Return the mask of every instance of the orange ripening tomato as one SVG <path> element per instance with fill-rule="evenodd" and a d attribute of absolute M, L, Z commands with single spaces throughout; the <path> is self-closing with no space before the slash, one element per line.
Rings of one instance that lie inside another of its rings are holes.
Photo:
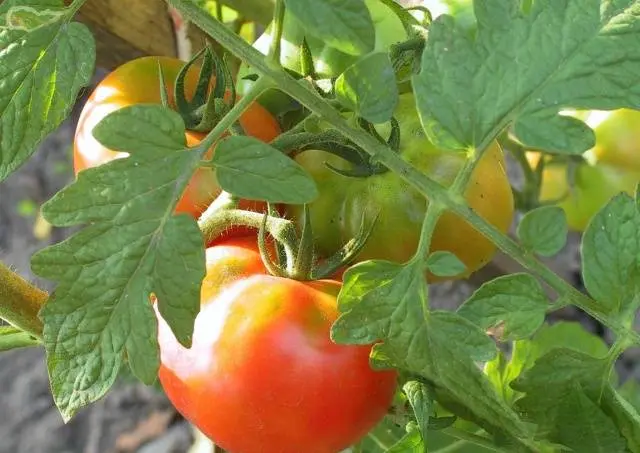
<path fill-rule="evenodd" d="M 201 310 L 196 319 L 191 349 L 187 349 L 178 343 L 169 327 L 158 312 L 161 361 L 159 379 L 167 395 L 179 412 L 219 446 L 232 453 L 336 453 L 355 443 L 379 422 L 391 405 L 395 393 L 397 373 L 391 370 L 375 371 L 369 365 L 370 346 L 337 345 L 330 340 L 330 328 L 338 315 L 336 298 L 342 284 L 334 280 L 301 281 L 269 275 L 262 263 L 255 236 L 232 238 L 206 250 L 207 272 L 201 291 Z"/>
<path fill-rule="evenodd" d="M 168 93 L 170 104 L 174 106 L 173 94 L 177 75 L 186 62 L 168 57 L 143 57 L 128 62 L 117 68 L 98 84 L 81 112 L 74 139 L 74 169 L 76 174 L 82 170 L 106 163 L 116 158 L 126 157 L 128 153 L 114 152 L 101 145 L 93 136 L 93 130 L 100 121 L 110 113 L 124 107 L 139 104 L 161 104 L 159 70 L 157 66 L 161 66 Z M 176 208 L 176 213 L 186 213 L 198 218 L 221 191 L 212 168 L 200 168 L 194 174 Z M 280 129 L 276 120 L 266 109 L 254 102 L 240 117 L 239 122 L 247 135 L 269 142 L 279 135 Z M 188 100 L 192 97 L 197 86 L 200 68 L 194 65 L 189 68 L 185 82 L 185 94 Z M 186 130 L 186 141 L 189 146 L 195 146 L 205 137 L 204 133 Z M 264 203 L 249 202 L 242 207 L 249 209 L 264 209 Z"/>

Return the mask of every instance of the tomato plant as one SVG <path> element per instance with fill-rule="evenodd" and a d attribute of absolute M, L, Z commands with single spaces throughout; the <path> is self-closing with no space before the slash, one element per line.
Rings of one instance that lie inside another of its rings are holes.
<path fill-rule="evenodd" d="M 340 158 L 319 150 L 307 150 L 295 157 L 313 176 L 320 189 L 320 197 L 309 205 L 315 242 L 320 253 L 332 254 L 343 242 L 356 235 L 361 227 L 364 214 L 366 226 L 377 218 L 369 240 L 358 256 L 357 260 L 382 259 L 402 263 L 411 259 L 418 245 L 422 224 L 428 203 L 425 198 L 395 174 L 390 172 L 361 178 L 340 175 L 327 167 L 325 161 L 346 170 L 345 162 Z M 467 158 L 465 154 L 439 150 L 426 137 L 415 109 L 415 100 L 411 93 L 401 94 L 395 116 L 400 125 L 400 154 L 411 163 L 443 185 L 450 185 Z M 474 210 L 502 231 L 506 231 L 510 226 L 514 212 L 512 191 L 505 170 L 502 152 L 498 144 L 494 143 L 474 172 L 465 195 L 466 200 Z M 466 266 L 466 274 L 472 273 L 490 261 L 496 248 L 463 220 L 451 213 L 446 213 L 440 219 L 433 236 L 431 251 L 448 251 L 454 253 Z M 290 206 L 289 213 L 302 225 L 302 207 Z"/>
<path fill-rule="evenodd" d="M 138 104 L 161 103 L 159 72 L 159 66 L 162 70 L 171 104 L 174 104 L 173 95 L 176 79 L 185 62 L 171 57 L 143 57 L 128 62 L 117 68 L 98 84 L 82 110 L 77 126 L 74 141 L 74 167 L 76 174 L 84 169 L 100 165 L 120 157 L 126 157 L 127 153 L 119 153 L 108 149 L 100 144 L 93 136 L 93 129 L 107 115 L 124 107 Z M 197 219 L 221 191 L 216 179 L 214 170 L 210 168 L 201 168 L 196 171 L 176 207 L 176 213 L 188 213 Z M 239 122 L 246 134 L 267 142 L 275 138 L 280 132 L 277 122 L 264 108 L 256 102 L 240 117 Z M 185 82 L 185 94 L 187 98 L 193 96 L 198 82 L 199 72 L 197 66 L 190 66 Z M 185 136 L 187 146 L 195 146 L 204 138 L 205 133 L 187 130 Z M 254 203 L 247 203 L 246 207 L 260 206 Z"/>
<path fill-rule="evenodd" d="M 227 240 L 207 250 L 207 273 L 201 290 L 201 311 L 196 319 L 192 348 L 186 349 L 178 343 L 168 326 L 160 318 L 159 337 L 161 356 L 160 381 L 171 401 L 182 414 L 219 445 L 232 452 L 335 453 L 354 443 L 379 421 L 389 407 L 395 391 L 396 375 L 395 371 L 373 371 L 369 364 L 370 347 L 337 345 L 329 339 L 330 326 L 338 315 L 336 297 L 341 286 L 336 280 L 299 281 L 269 275 L 262 263 L 255 236 Z"/>
<path fill-rule="evenodd" d="M 160 379 L 177 410 L 230 453 L 280 452 L 381 453 L 413 451 L 640 452 L 640 406 L 637 387 L 617 379 L 633 376 L 629 350 L 638 347 L 639 194 L 632 191 L 640 176 L 636 155 L 640 71 L 640 0 L 583 1 L 450 0 L 448 18 L 432 2 L 381 0 L 231 0 L 222 2 L 167 0 L 176 38 L 165 50 L 201 62 L 185 74 L 176 58 L 136 58 L 167 31 L 157 26 L 169 21 L 161 5 L 160 21 L 116 19 L 153 0 L 106 2 L 21 0 L 0 1 L 0 178 L 4 190 L 15 183 L 8 177 L 37 151 L 41 142 L 68 117 L 81 89 L 90 83 L 96 61 L 118 39 L 117 55 L 134 60 L 115 70 L 98 86 L 82 114 L 75 143 L 76 178 L 41 206 L 42 219 L 69 237 L 32 254 L 31 271 L 55 285 L 51 295 L 0 262 L 0 350 L 42 345 L 52 396 L 65 422 L 107 393 L 124 368 L 148 386 Z M 523 212 L 512 235 L 513 199 L 498 138 L 521 164 L 525 181 L 515 197 Z M 511 271 L 502 261 L 467 281 L 439 286 L 436 278 L 464 277 L 488 262 L 496 248 L 519 266 L 517 272 L 491 279 L 489 273 Z M 567 243 L 567 225 L 561 208 L 541 204 L 561 203 L 572 229 L 582 230 L 579 257 Z M 556 150 L 554 157 L 532 172 L 525 150 Z M 232 99 L 236 57 L 256 80 L 239 79 L 241 100 Z M 241 35 L 246 27 L 257 29 L 274 24 L 253 48 Z M 193 39 L 196 26 L 216 42 L 199 52 Z M 594 137 L 579 122 L 595 127 L 596 146 L 582 157 L 573 155 Z M 266 204 L 289 207 L 286 216 L 254 212 Z M 259 230 L 249 237 L 220 238 L 242 226 Z M 104 26 L 95 37 L 82 21 L 88 17 Z M 159 87 L 158 62 L 167 81 L 168 100 Z M 388 370 L 373 371 L 370 352 Z M 597 325 L 596 336 L 582 328 L 583 320 Z M 580 264 L 580 286 L 573 276 L 574 264 Z M 281 102 L 271 113 L 258 106 Z M 120 156 L 98 146 L 96 136 Z M 212 49 L 225 49 L 232 62 Z M 569 315 L 578 323 L 557 322 Z"/>

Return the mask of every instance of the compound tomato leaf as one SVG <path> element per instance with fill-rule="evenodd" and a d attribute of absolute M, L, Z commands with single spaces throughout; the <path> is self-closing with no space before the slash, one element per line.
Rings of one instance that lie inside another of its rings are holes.
<path fill-rule="evenodd" d="M 39 252 L 32 257 L 32 268 L 38 275 L 57 281 L 57 288 L 41 312 L 45 327 L 43 332 L 53 396 L 66 421 L 81 407 L 100 398 L 109 389 L 126 359 L 134 374 L 146 384 L 156 380 L 159 361 L 157 338 L 157 322 L 152 305 L 153 296 L 157 297 L 159 310 L 183 345 L 190 345 L 194 319 L 199 310 L 200 284 L 205 274 L 205 256 L 202 236 L 195 221 L 189 216 L 171 214 L 191 176 L 200 164 L 204 151 L 185 150 L 184 124 L 177 113 L 156 105 L 140 105 L 121 109 L 105 117 L 94 129 L 94 135 L 105 146 L 128 153 L 128 157 L 112 161 L 107 164 L 80 172 L 76 181 L 58 193 L 42 207 L 45 218 L 55 226 L 86 225 L 83 229 L 64 241 Z"/>
<path fill-rule="evenodd" d="M 438 389 L 439 394 L 445 393 L 456 406 L 465 408 L 465 413 L 490 432 L 506 433 L 514 442 L 530 446 L 530 427 L 522 422 L 514 411 L 504 403 L 475 362 L 491 360 L 496 354 L 496 345 L 479 327 L 454 313 L 441 311 L 430 312 L 425 316 L 428 300 L 428 293 L 422 266 L 418 264 L 404 266 L 386 261 L 365 261 L 349 268 L 344 276 L 344 283 L 338 298 L 339 308 L 342 314 L 334 324 L 332 331 L 333 340 L 340 343 L 367 344 L 381 340 L 376 349 L 384 353 L 386 360 L 407 371 L 421 376 Z M 472 400 L 468 395 L 476 395 Z"/>
<path fill-rule="evenodd" d="M 531 336 L 542 325 L 544 321 L 549 302 L 541 286 L 535 278 L 528 274 L 521 273 L 499 277 L 482 285 L 457 311 L 458 315 L 469 320 L 483 329 L 498 328 L 502 333 L 498 336 L 503 340 L 514 340 Z"/>
<path fill-rule="evenodd" d="M 383 123 L 390 120 L 398 104 L 399 98 L 395 74 L 388 53 L 376 52 L 364 57 L 346 69 L 338 78 L 335 83 L 335 90 L 337 98 L 341 104 L 355 112 L 359 116 L 373 123 Z"/>
<path fill-rule="evenodd" d="M 216 173 L 219 184 L 224 190 L 242 198 L 268 201 L 274 203 L 300 204 L 309 203 L 317 197 L 318 191 L 314 180 L 300 165 L 277 149 L 266 144 L 255 138 L 242 136 L 234 136 L 222 140 L 217 146 L 212 162 L 216 169 Z"/>
<path fill-rule="evenodd" d="M 450 16 L 440 16 L 431 24 L 421 62 L 421 72 L 413 78 L 421 120 L 429 137 L 443 148 L 464 149 L 486 143 L 511 124 L 518 140 L 528 147 L 560 153 L 579 154 L 592 147 L 595 140 L 593 131 L 578 119 L 559 114 L 565 108 L 608 110 L 619 108 L 636 108 L 640 103 L 640 86 L 637 82 L 637 75 L 640 70 L 640 11 L 636 0 L 623 0 L 608 2 L 585 0 L 543 0 L 532 2 L 530 8 L 522 9 L 521 2 L 505 0 L 484 0 L 473 3 L 477 22 L 477 33 L 471 35 Z"/>
<path fill-rule="evenodd" d="M 94 38 L 86 26 L 78 23 L 69 23 L 71 13 L 61 1 L 31 0 L 4 0 L 0 6 L 0 182 L 24 163 L 32 154 L 43 138 L 59 126 L 71 111 L 80 89 L 89 84 L 94 69 L 95 49 Z"/>
<path fill-rule="evenodd" d="M 585 287 L 598 304 L 595 308 L 603 313 L 618 316 L 624 324 L 632 323 L 637 309 L 640 305 L 640 215 L 632 198 L 625 193 L 616 196 L 592 218 L 583 236 L 581 245 L 582 263 L 582 274 Z"/>
<path fill-rule="evenodd" d="M 557 206 L 544 206 L 528 212 L 524 215 L 517 228 L 517 235 L 526 248 L 538 254 L 546 257 L 550 257 L 560 252 L 566 243 L 568 231 L 568 226 L 566 216 L 564 210 Z"/>
<path fill-rule="evenodd" d="M 18 348 L 35 346 L 41 344 L 38 340 L 26 332 L 12 326 L 0 326 L 0 352 Z"/>
<path fill-rule="evenodd" d="M 329 45 L 349 55 L 360 55 L 373 51 L 375 43 L 375 30 L 373 22 L 364 0 L 285 0 L 287 11 L 291 12 L 301 23 L 304 29 L 316 37 L 321 39 Z"/>
<path fill-rule="evenodd" d="M 427 259 L 426 264 L 429 271 L 436 276 L 446 277 L 450 277 L 462 274 L 465 271 L 466 267 L 456 255 L 447 251 L 437 251 L 432 253 L 431 253 Z"/>
<path fill-rule="evenodd" d="M 521 394 L 513 389 L 510 384 L 526 370 L 530 369 L 540 357 L 557 348 L 563 348 L 581 352 L 596 358 L 604 358 L 608 352 L 608 347 L 602 338 L 589 332 L 579 322 L 558 322 L 551 325 L 545 324 L 529 339 L 522 339 L 514 342 L 510 359 L 508 362 L 503 354 L 498 355 L 495 359 L 485 365 L 485 372 L 498 390 L 504 397 L 507 402 L 511 403 L 517 399 Z M 616 377 L 612 376 L 612 382 Z"/>
<path fill-rule="evenodd" d="M 615 451 L 638 451 L 638 428 L 633 426 L 638 419 L 638 415 L 630 405 L 621 406 L 609 378 L 609 364 L 607 358 L 597 358 L 574 350 L 562 348 L 554 348 L 536 361 L 532 367 L 528 369 L 512 383 L 512 388 L 526 395 L 517 401 L 516 405 L 526 418 L 537 423 L 541 432 L 546 432 L 548 441 L 559 443 L 576 451 L 600 453 Z M 626 441 L 621 433 L 628 433 Z"/>

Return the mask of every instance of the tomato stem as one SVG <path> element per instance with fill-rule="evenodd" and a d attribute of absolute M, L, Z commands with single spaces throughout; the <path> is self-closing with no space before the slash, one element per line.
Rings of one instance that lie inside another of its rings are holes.
<path fill-rule="evenodd" d="M 273 38 L 268 53 L 267 58 L 271 61 L 280 65 L 281 51 L 281 43 L 284 26 L 284 20 L 285 6 L 283 0 L 276 0 L 273 21 Z"/>
<path fill-rule="evenodd" d="M 14 326 L 41 340 L 42 338 L 43 325 L 38 316 L 39 311 L 46 301 L 48 297 L 47 292 L 41 290 L 28 282 L 5 265 L 0 262 L 0 317 Z"/>

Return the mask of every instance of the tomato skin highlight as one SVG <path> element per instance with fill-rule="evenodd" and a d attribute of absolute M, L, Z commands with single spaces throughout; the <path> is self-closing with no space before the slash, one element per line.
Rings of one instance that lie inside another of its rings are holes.
<path fill-rule="evenodd" d="M 395 371 L 373 371 L 369 364 L 370 346 L 337 345 L 330 340 L 330 326 L 338 316 L 336 298 L 341 286 L 336 280 L 303 282 L 268 275 L 258 253 L 256 237 L 231 238 L 207 250 L 207 272 L 201 291 L 201 311 L 196 320 L 192 346 L 190 350 L 181 346 L 159 314 L 159 340 L 161 355 L 160 382 L 177 410 L 222 448 L 234 453 L 336 453 L 358 441 L 382 418 L 390 406 L 395 392 L 397 375 Z"/>
<path fill-rule="evenodd" d="M 294 157 L 314 178 L 320 193 L 319 197 L 309 205 L 314 240 L 320 255 L 328 256 L 338 250 L 341 245 L 357 235 L 364 215 L 366 225 L 371 225 L 378 212 L 377 221 L 367 242 L 355 260 L 380 259 L 403 263 L 411 259 L 417 249 L 428 202 L 425 197 L 394 173 L 389 172 L 364 178 L 352 178 L 339 175 L 326 167 L 326 161 L 341 169 L 349 169 L 344 160 L 321 150 L 308 150 Z M 412 93 L 401 94 L 399 104 L 394 114 L 400 125 L 400 153 L 402 157 L 439 183 L 449 186 L 467 158 L 463 153 L 439 150 L 429 141 L 424 132 L 417 113 Z M 465 193 L 465 199 L 473 210 L 503 232 L 507 231 L 512 222 L 514 211 L 513 193 L 506 172 L 502 151 L 495 141 L 485 154 L 473 173 Z M 495 246 L 469 224 L 451 212 L 445 212 L 438 221 L 431 243 L 431 251 L 448 251 L 454 253 L 466 266 L 466 271 L 455 278 L 465 277 L 488 263 L 495 253 Z M 303 206 L 288 206 L 287 211 L 301 230 L 303 222 Z M 442 279 L 431 276 L 433 281 Z"/>
<path fill-rule="evenodd" d="M 161 104 L 158 64 L 162 68 L 171 106 L 174 106 L 173 92 L 177 75 L 185 63 L 177 58 L 149 56 L 132 60 L 117 68 L 103 79 L 94 90 L 81 112 L 74 139 L 74 170 L 76 175 L 82 170 L 104 164 L 116 158 L 126 157 L 126 153 L 115 152 L 101 145 L 93 136 L 93 129 L 107 114 L 125 107 L 138 104 Z M 221 191 L 213 169 L 201 168 L 196 171 L 176 207 L 176 213 L 187 213 L 197 219 Z M 280 134 L 280 129 L 276 120 L 259 104 L 253 103 L 238 120 L 247 134 L 268 143 Z M 189 69 L 185 82 L 185 89 L 187 100 L 193 95 L 198 81 L 199 66 L 194 65 Z M 188 130 L 185 134 L 187 146 L 195 146 L 205 137 L 204 133 Z"/>

